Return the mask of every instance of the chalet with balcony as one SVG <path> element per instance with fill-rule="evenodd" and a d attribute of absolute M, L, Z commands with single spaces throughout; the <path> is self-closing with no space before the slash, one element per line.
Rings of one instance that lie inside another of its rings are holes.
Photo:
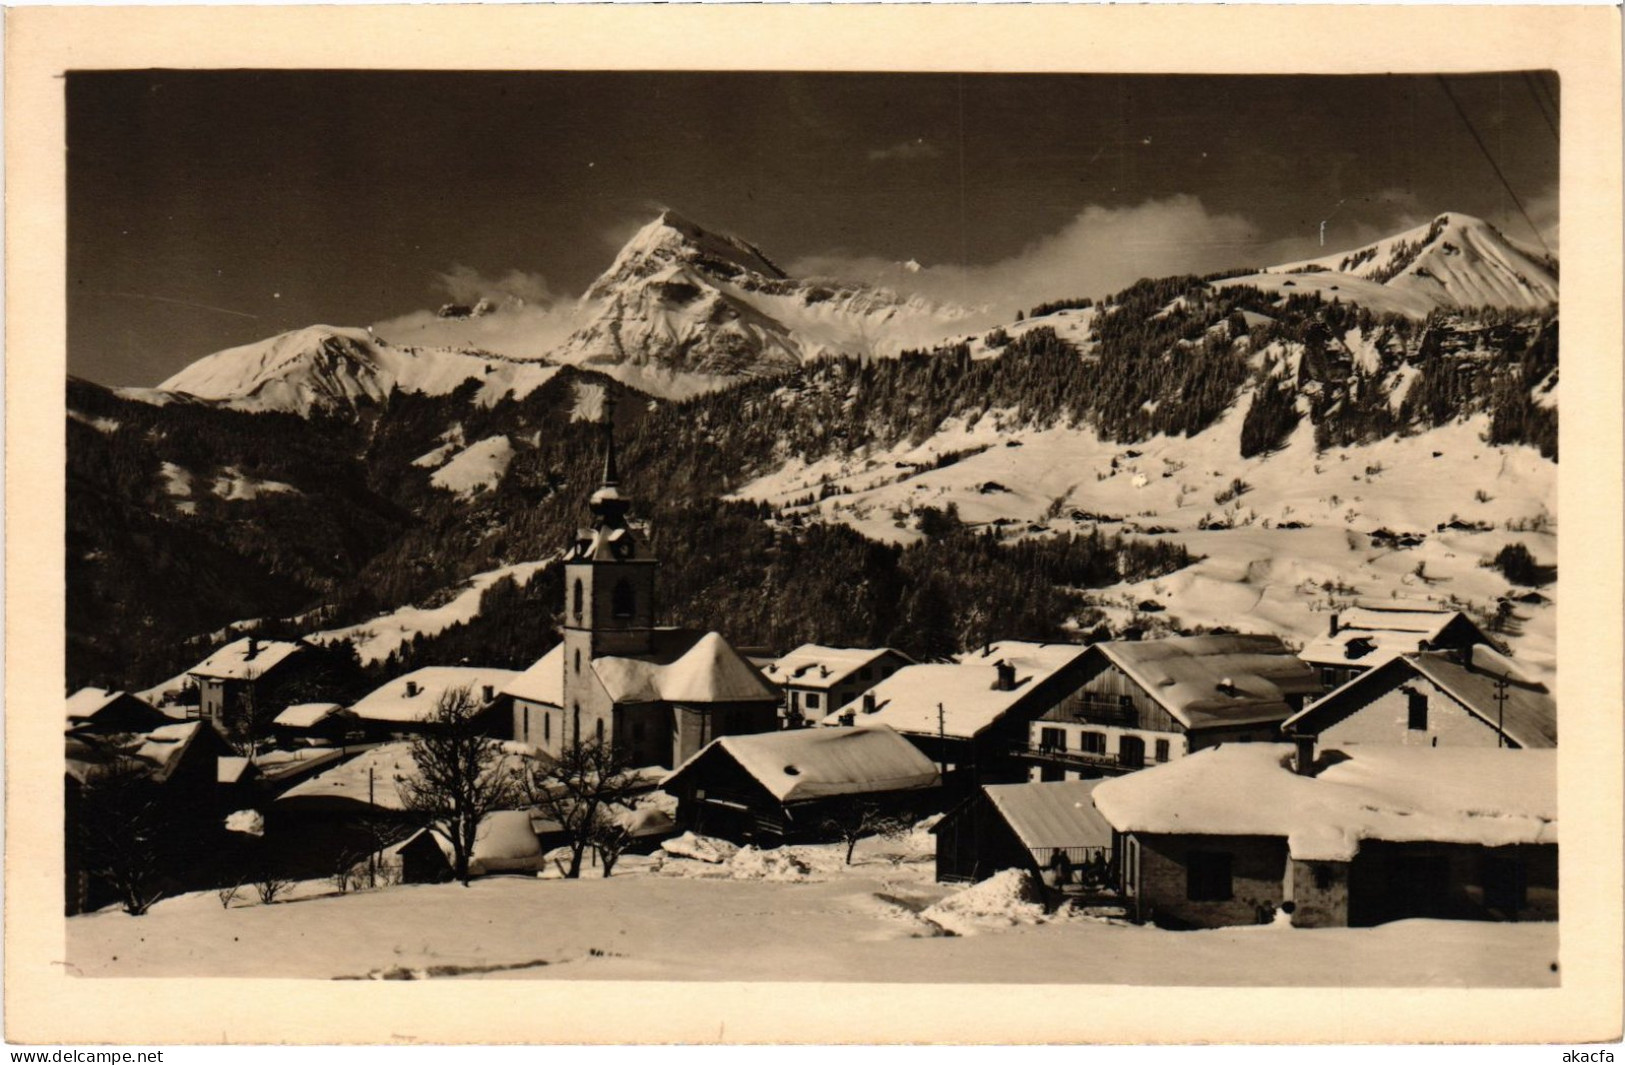
<path fill-rule="evenodd" d="M 1317 737 L 1320 743 L 1345 747 L 1356 744 L 1385 744 L 1428 747 L 1482 746 L 1533 749 L 1557 746 L 1556 702 L 1544 684 L 1526 677 L 1511 660 L 1489 647 L 1479 644 L 1452 650 L 1403 654 L 1359 675 L 1287 720 L 1282 728 L 1288 735 Z"/>
<path fill-rule="evenodd" d="M 1000 641 L 957 656 L 953 662 L 907 665 L 821 722 L 825 725 L 888 726 L 903 734 L 941 768 L 948 787 L 967 788 L 973 783 L 1001 783 L 1025 780 L 1025 769 L 1017 756 L 1026 749 L 1029 724 L 1075 697 L 1084 680 L 1082 666 L 1087 649 L 1080 645 Z"/>
<path fill-rule="evenodd" d="M 1126 772 L 1173 760 L 1221 742 L 1276 741 L 1280 724 L 1322 692 L 1314 672 L 1274 636 L 1208 635 L 1144 641 L 1112 641 L 1092 645 L 1082 660 L 1079 688 L 1030 723 L 1024 757 L 1029 765 L 1028 778 L 1037 781 L 1082 779 Z"/>
<path fill-rule="evenodd" d="M 1493 641 L 1464 613 L 1426 605 L 1369 604 L 1331 613 L 1326 634 L 1313 640 L 1298 655 L 1315 670 L 1323 690 L 1331 691 L 1361 674 L 1381 666 L 1398 655 L 1421 651 L 1458 649 L 1478 645 L 1493 646 Z"/>
<path fill-rule="evenodd" d="M 805 644 L 768 663 L 763 670 L 764 676 L 783 692 L 783 714 L 788 727 L 815 724 L 830 713 L 850 702 L 903 667 L 914 664 L 911 658 L 894 649 L 841 648 L 812 644 Z"/>

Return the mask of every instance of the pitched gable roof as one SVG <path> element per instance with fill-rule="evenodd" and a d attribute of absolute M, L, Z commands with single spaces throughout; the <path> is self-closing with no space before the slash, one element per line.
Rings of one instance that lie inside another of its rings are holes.
<path fill-rule="evenodd" d="M 354 704 L 350 710 L 359 718 L 373 721 L 407 723 L 423 723 L 433 718 L 441 695 L 455 688 L 469 687 L 476 703 L 484 703 L 483 687 L 491 686 L 493 694 L 503 692 L 516 675 L 515 671 L 489 667 L 433 666 L 416 670 L 385 683 Z"/>
<path fill-rule="evenodd" d="M 266 674 L 306 647 L 297 642 L 264 640 L 252 637 L 245 637 L 220 648 L 188 671 L 191 675 L 222 679 L 249 679 Z"/>
<path fill-rule="evenodd" d="M 504 694 L 529 701 L 563 707 L 563 680 L 565 664 L 564 644 L 559 643 L 532 665 L 512 678 L 503 690 Z"/>
<path fill-rule="evenodd" d="M 938 784 L 938 768 L 910 742 L 887 727 L 866 728 L 804 729 L 717 738 L 683 763 L 662 781 L 663 789 L 673 793 L 672 783 L 693 771 L 702 762 L 727 756 L 783 804 L 853 794 L 889 792 L 927 788 Z"/>
<path fill-rule="evenodd" d="M 771 682 L 783 685 L 826 690 L 835 686 L 887 654 L 894 654 L 909 662 L 908 657 L 889 648 L 841 648 L 808 643 L 800 646 L 768 664 L 762 671 Z"/>
<path fill-rule="evenodd" d="M 1290 651 L 1277 637 L 1254 635 L 1208 635 L 1141 641 L 1114 641 L 1096 644 L 1095 648 L 1132 679 L 1165 710 L 1188 729 L 1283 720 L 1294 712 L 1286 697 L 1319 694 L 1321 689 L 1314 671 Z"/>
<path fill-rule="evenodd" d="M 1330 665 L 1356 665 L 1371 668 L 1384 664 L 1395 656 L 1418 651 L 1423 642 L 1432 643 L 1440 638 L 1446 629 L 1454 625 L 1469 626 L 1479 642 L 1488 643 L 1488 638 L 1463 612 L 1439 608 L 1433 609 L 1414 606 L 1401 608 L 1361 605 L 1340 612 L 1337 616 L 1337 633 L 1319 636 L 1303 648 L 1299 657 L 1308 662 Z"/>
<path fill-rule="evenodd" d="M 987 797 L 1024 846 L 1029 850 L 1111 845 L 1112 827 L 1094 806 L 1093 793 L 1100 780 L 1081 780 L 983 786 Z"/>
<path fill-rule="evenodd" d="M 1397 686 L 1409 677 L 1422 675 L 1492 729 L 1498 727 L 1519 747 L 1535 749 L 1557 746 L 1556 702 L 1542 684 L 1524 678 L 1514 662 L 1485 645 L 1475 645 L 1467 651 L 1465 663 L 1454 652 L 1419 652 L 1397 656 L 1379 667 L 1356 677 L 1284 722 L 1282 730 L 1316 735 L 1365 705 L 1354 701 Z M 1507 678 L 1504 707 L 1497 702 L 1498 679 Z"/>

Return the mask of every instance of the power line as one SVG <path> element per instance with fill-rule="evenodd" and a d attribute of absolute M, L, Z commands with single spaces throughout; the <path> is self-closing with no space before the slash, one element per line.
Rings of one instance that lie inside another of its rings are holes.
<path fill-rule="evenodd" d="M 1438 82 L 1499 180 L 1517 208 L 1547 256 L 1551 255 L 1550 249 L 1519 198 L 1449 86 L 1444 76 L 1436 75 Z"/>

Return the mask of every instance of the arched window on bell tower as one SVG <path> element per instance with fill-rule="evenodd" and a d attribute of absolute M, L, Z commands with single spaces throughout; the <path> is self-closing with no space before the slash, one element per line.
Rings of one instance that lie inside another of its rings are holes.
<path fill-rule="evenodd" d="M 618 580 L 614 586 L 612 594 L 612 613 L 615 618 L 630 618 L 634 616 L 635 610 L 635 594 L 629 581 L 623 578 Z"/>
<path fill-rule="evenodd" d="M 582 579 L 578 578 L 574 581 L 572 611 L 573 615 L 579 622 L 582 618 L 584 605 L 584 587 Z"/>

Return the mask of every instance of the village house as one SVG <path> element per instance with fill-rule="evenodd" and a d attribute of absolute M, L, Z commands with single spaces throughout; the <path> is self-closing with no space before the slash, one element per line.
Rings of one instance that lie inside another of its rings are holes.
<path fill-rule="evenodd" d="M 894 649 L 840 648 L 808 643 L 767 664 L 763 671 L 766 678 L 782 690 L 785 722 L 791 727 L 815 723 L 905 666 L 913 664 L 913 659 Z"/>
<path fill-rule="evenodd" d="M 196 715 L 223 729 L 243 714 L 268 705 L 276 699 L 280 690 L 300 678 L 311 664 L 310 648 L 302 642 L 265 640 L 254 636 L 247 636 L 222 647 L 186 672 L 197 682 L 199 700 Z"/>
<path fill-rule="evenodd" d="M 313 702 L 289 705 L 271 721 L 273 735 L 280 746 L 307 745 L 331 745 L 361 738 L 362 733 L 355 715 L 337 702 Z"/>
<path fill-rule="evenodd" d="M 1099 780 L 1072 780 L 1059 782 L 987 785 L 950 811 L 931 830 L 937 841 L 936 864 L 937 880 L 947 882 L 981 881 L 1005 869 L 1023 869 L 1052 891 L 1064 895 L 1100 894 L 1117 889 L 1112 863 L 1112 829 L 1092 803 L 1092 793 Z"/>
<path fill-rule="evenodd" d="M 642 531 L 627 520 L 631 501 L 620 493 L 612 437 L 607 436 L 603 482 L 590 499 L 593 527 L 581 530 L 565 556 L 565 618 L 562 642 L 503 689 L 513 702 L 512 736 L 550 756 L 580 742 L 605 742 L 636 766 L 675 767 L 717 737 L 771 731 L 778 728 L 779 692 L 722 635 L 655 626 L 655 595 L 658 564 Z"/>
<path fill-rule="evenodd" d="M 1081 683 L 1029 725 L 1024 754 L 1032 781 L 1081 779 L 1131 771 L 1166 762 L 1220 742 L 1276 741 L 1280 724 L 1321 691 L 1316 675 L 1274 635 L 1206 635 L 1142 641 L 1107 641 L 1090 646 L 1081 663 Z"/>
<path fill-rule="evenodd" d="M 101 733 L 106 734 L 144 732 L 170 722 L 170 718 L 148 704 L 124 691 L 113 691 L 87 686 L 70 695 L 66 701 L 66 720 L 68 729 Z"/>
<path fill-rule="evenodd" d="M 1264 923 L 1291 901 L 1291 923 L 1300 927 L 1367 926 L 1410 917 L 1554 921 L 1558 911 L 1556 751 L 1362 745 L 1316 753 L 1312 739 L 1297 744 L 1226 744 L 1156 768 L 1100 782 L 1093 794 L 1095 805 L 1115 832 L 1121 892 L 1137 919 L 1171 927 L 1212 927 Z"/>
<path fill-rule="evenodd" d="M 1290 735 L 1316 736 L 1323 745 L 1390 744 L 1413 746 L 1479 746 L 1523 748 L 1551 748 L 1557 745 L 1556 702 L 1543 684 L 1527 679 L 1512 661 L 1486 645 L 1479 644 L 1443 651 L 1401 654 L 1359 675 L 1284 722 L 1283 731 Z"/>
<path fill-rule="evenodd" d="M 1013 782 L 1024 778 L 1024 768 L 1015 756 L 1027 746 L 1028 724 L 1066 701 L 1083 684 L 1082 663 L 1087 649 L 1079 645 L 1001 641 L 958 656 L 954 662 L 907 665 L 821 722 L 825 725 L 888 726 L 906 737 L 940 766 L 949 787 L 968 788 L 972 783 Z"/>
<path fill-rule="evenodd" d="M 1493 646 L 1493 641 L 1464 613 L 1425 605 L 1369 603 L 1331 613 L 1326 634 L 1311 641 L 1298 656 L 1316 670 L 1323 689 L 1329 691 L 1399 655 L 1418 651 L 1456 649 L 1480 644 Z"/>
<path fill-rule="evenodd" d="M 828 836 L 827 820 L 857 814 L 854 805 L 862 802 L 877 812 L 921 815 L 939 807 L 938 769 L 907 740 L 885 726 L 865 728 L 807 729 L 718 738 L 671 773 L 660 787 L 678 799 L 677 827 L 736 841 L 769 845 Z"/>
<path fill-rule="evenodd" d="M 504 690 L 518 674 L 512 670 L 487 667 L 431 666 L 419 669 L 388 681 L 353 704 L 348 711 L 357 726 L 370 738 L 379 739 L 430 729 L 442 700 L 452 692 L 466 689 L 476 708 L 474 714 L 485 734 L 508 739 L 510 722 Z"/>

